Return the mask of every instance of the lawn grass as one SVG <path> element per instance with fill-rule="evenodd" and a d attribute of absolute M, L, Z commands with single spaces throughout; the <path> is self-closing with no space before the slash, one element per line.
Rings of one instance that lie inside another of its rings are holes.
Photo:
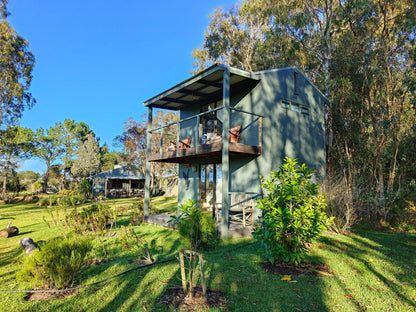
<path fill-rule="evenodd" d="M 228 310 L 234 311 L 416 311 L 416 234 L 385 232 L 358 231 L 348 236 L 326 233 L 316 241 L 308 257 L 311 262 L 328 263 L 333 275 L 320 277 L 306 276 L 292 277 L 292 282 L 282 281 L 280 276 L 275 276 L 265 273 L 260 266 L 262 260 L 258 252 L 258 244 L 252 239 L 225 240 L 214 251 L 206 252 L 205 263 L 208 287 L 222 290 L 227 298 Z M 24 301 L 25 293 L 0 293 L 0 311 L 170 311 L 167 307 L 160 303 L 160 299 L 168 288 L 180 284 L 179 262 L 176 260 L 127 273 L 100 285 L 84 288 L 69 297 L 47 301 Z M 0 228 L 5 227 L 11 218 L 22 234 L 16 237 L 0 240 L 0 289 L 27 289 L 28 283 L 16 282 L 15 275 L 24 257 L 24 253 L 18 245 L 18 240 L 24 237 L 31 237 L 36 241 L 49 239 L 60 234 L 57 228 L 46 226 L 43 217 L 48 218 L 47 208 L 29 204 L 0 205 Z M 122 248 L 119 236 L 104 237 L 109 262 L 87 267 L 82 271 L 79 282 L 85 284 L 96 282 L 137 266 L 135 251 Z M 157 261 L 175 258 L 179 249 L 186 247 L 176 231 L 148 224 L 133 227 L 140 237 L 155 244 L 154 254 Z M 154 209 L 165 211 L 174 209 L 174 199 L 155 198 L 152 204 Z M 116 207 L 132 204 L 130 199 L 118 199 L 109 202 Z"/>

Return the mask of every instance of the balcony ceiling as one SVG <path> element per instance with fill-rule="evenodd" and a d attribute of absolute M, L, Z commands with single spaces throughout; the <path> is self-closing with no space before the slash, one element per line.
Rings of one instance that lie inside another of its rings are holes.
<path fill-rule="evenodd" d="M 216 64 L 198 74 L 144 102 L 144 106 L 172 110 L 180 110 L 195 104 L 201 105 L 210 103 L 216 101 L 221 100 L 223 95 L 223 74 L 227 67 L 223 65 Z M 230 71 L 230 94 L 243 88 L 251 90 L 258 83 L 259 79 L 252 74 L 244 71 L 228 67 Z"/>

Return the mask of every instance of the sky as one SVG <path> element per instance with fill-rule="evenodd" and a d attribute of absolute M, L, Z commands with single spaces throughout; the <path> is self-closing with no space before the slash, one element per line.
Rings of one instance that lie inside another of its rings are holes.
<path fill-rule="evenodd" d="M 130 117 L 139 120 L 146 111 L 143 102 L 190 77 L 193 59 L 190 52 L 202 45 L 205 31 L 210 21 L 209 16 L 218 7 L 228 8 L 237 3 L 237 0 L 161 0 L 157 1 L 125 0 L 119 1 L 97 0 L 9 0 L 8 9 L 12 15 L 7 19 L 14 29 L 29 42 L 29 50 L 33 52 L 36 59 L 31 90 L 37 102 L 33 108 L 24 112 L 20 125 L 34 130 L 40 127 L 47 128 L 68 119 L 87 123 L 100 139 L 101 145 L 106 143 L 113 149 L 113 139 L 123 131 L 123 123 Z M 30 170 L 42 173 L 46 167 L 37 160 L 32 159 L 22 163 L 19 171 Z"/>

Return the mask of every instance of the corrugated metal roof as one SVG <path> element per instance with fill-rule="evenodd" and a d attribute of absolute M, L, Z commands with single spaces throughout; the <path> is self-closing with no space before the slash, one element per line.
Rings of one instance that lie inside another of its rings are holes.
<path fill-rule="evenodd" d="M 145 106 L 150 107 L 174 110 L 180 110 L 187 106 L 192 105 L 196 103 L 200 104 L 208 103 L 222 99 L 223 91 L 223 74 L 225 70 L 230 70 L 230 86 L 231 90 L 237 85 L 250 82 L 254 83 L 260 80 L 258 77 L 248 72 L 219 64 L 215 64 L 209 68 L 173 87 L 148 100 L 143 103 Z"/>
<path fill-rule="evenodd" d="M 99 173 L 91 177 L 93 180 L 96 179 L 103 179 L 107 178 L 114 179 L 145 179 L 144 175 L 139 172 L 140 171 L 133 170 L 129 170 L 128 171 L 127 166 L 121 166 L 120 168 L 116 168 L 112 170 Z"/>

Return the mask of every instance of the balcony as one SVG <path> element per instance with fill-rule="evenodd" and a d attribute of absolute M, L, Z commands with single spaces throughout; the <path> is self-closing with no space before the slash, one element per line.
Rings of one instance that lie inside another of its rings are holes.
<path fill-rule="evenodd" d="M 153 144 L 152 153 L 148 156 L 148 161 L 153 162 L 184 163 L 189 163 L 193 162 L 202 163 L 220 163 L 222 158 L 222 153 L 224 148 L 228 148 L 228 152 L 231 158 L 244 158 L 255 157 L 261 155 L 262 139 L 262 116 L 234 108 L 230 108 L 230 126 L 227 134 L 223 128 L 224 107 L 222 106 L 203 113 L 199 114 L 156 128 L 151 129 L 149 132 L 154 139 L 158 139 L 158 144 Z M 224 144 L 223 136 L 228 135 L 229 139 L 228 144 Z"/>

